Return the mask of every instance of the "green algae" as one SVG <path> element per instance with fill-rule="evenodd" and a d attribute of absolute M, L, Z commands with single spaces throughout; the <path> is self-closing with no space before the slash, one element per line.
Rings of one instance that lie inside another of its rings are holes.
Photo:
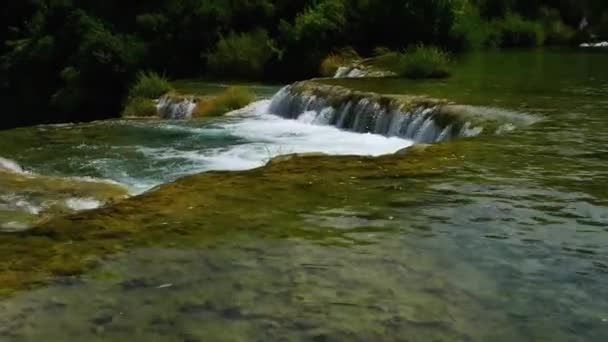
<path fill-rule="evenodd" d="M 172 183 L 164 185 L 153 191 L 97 210 L 52 219 L 29 231 L 0 236 L 0 292 L 4 295 L 48 281 L 53 277 L 79 274 L 95 263 L 98 258 L 121 251 L 128 246 L 165 244 L 170 242 L 207 239 L 230 230 L 245 231 L 263 231 L 278 238 L 288 230 L 290 235 L 301 236 L 311 239 L 331 240 L 332 236 L 326 232 L 310 231 L 301 225 L 299 215 L 323 206 L 330 207 L 335 205 L 355 207 L 382 199 L 386 181 L 416 183 L 420 180 L 427 181 L 460 164 L 458 145 L 449 149 L 443 144 L 428 150 L 417 151 L 397 157 L 366 158 L 356 157 L 334 157 L 312 155 L 277 159 L 264 168 L 242 172 L 212 172 L 184 178 Z M 333 232 L 335 241 L 350 241 L 339 232 Z M 293 196 L 295 192 L 302 195 Z"/>

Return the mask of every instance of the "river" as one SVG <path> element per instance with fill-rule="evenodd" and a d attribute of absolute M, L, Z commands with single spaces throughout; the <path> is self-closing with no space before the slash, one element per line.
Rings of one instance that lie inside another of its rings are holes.
<path fill-rule="evenodd" d="M 0 132 L 0 156 L 16 161 L 29 172 L 60 177 L 91 177 L 125 184 L 132 195 L 145 194 L 109 207 L 50 222 L 45 229 L 57 229 L 60 234 L 0 235 L 4 259 L 23 258 L 40 246 L 53 246 L 44 259 L 72 250 L 75 256 L 97 257 L 94 267 L 78 277 L 67 274 L 22 285 L 27 287 L 0 300 L 0 337 L 9 340 L 118 340 L 199 341 L 278 340 L 513 341 L 517 340 L 602 341 L 608 337 L 608 53 L 584 51 L 541 50 L 484 53 L 457 59 L 453 77 L 447 80 L 409 81 L 394 79 L 342 79 L 321 81 L 356 89 L 392 94 L 424 94 L 465 104 L 505 109 L 538 119 L 533 124 L 510 131 L 444 142 L 412 155 L 390 155 L 414 142 L 405 138 L 348 132 L 326 125 L 315 125 L 306 114 L 293 121 L 267 113 L 268 99 L 221 119 L 186 122 L 120 120 L 77 125 L 43 126 Z M 321 152 L 334 156 L 313 156 L 279 162 L 266 169 L 246 171 L 266 164 L 272 157 L 297 152 Z M 128 242 L 113 235 L 96 236 L 90 230 L 124 227 Z M 166 186 L 161 185 L 203 171 L 238 171 L 197 176 Z M 16 242 L 29 250 L 13 256 Z M 32 265 L 45 270 L 45 264 L 32 256 Z M 11 262 L 0 271 L 11 275 Z M 77 227 L 87 231 L 80 241 Z"/>

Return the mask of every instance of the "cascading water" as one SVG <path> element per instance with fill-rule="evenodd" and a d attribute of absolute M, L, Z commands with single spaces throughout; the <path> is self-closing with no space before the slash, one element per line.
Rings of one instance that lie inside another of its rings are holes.
<path fill-rule="evenodd" d="M 376 69 L 361 64 L 355 65 L 345 66 L 339 67 L 334 75 L 334 78 L 373 78 L 392 77 L 397 75 L 394 72 Z"/>
<path fill-rule="evenodd" d="M 272 98 L 269 108 L 270 113 L 289 119 L 294 119 L 318 125 L 329 125 L 352 132 L 377 134 L 389 137 L 398 137 L 421 143 L 434 143 L 475 136 L 485 133 L 501 134 L 510 131 L 519 126 L 526 126 L 536 122 L 540 119 L 533 115 L 496 108 L 457 105 L 446 100 L 433 99 L 423 96 L 387 95 L 357 91 L 338 86 L 331 86 L 312 81 L 294 83 L 283 88 Z"/>
<path fill-rule="evenodd" d="M 293 86 L 287 86 L 277 93 L 273 98 L 269 109 L 271 113 L 285 118 L 302 120 L 319 125 L 331 125 L 343 129 L 360 133 L 371 133 L 404 138 L 422 143 L 431 143 L 444 141 L 456 138 L 474 136 L 482 133 L 483 127 L 475 127 L 469 122 L 462 122 L 444 123 L 445 112 L 441 104 L 424 102 L 409 109 L 395 103 L 388 103 L 384 100 L 371 97 L 352 97 L 345 101 L 331 104 L 329 98 L 312 94 L 305 94 L 294 91 Z"/>
<path fill-rule="evenodd" d="M 192 113 L 196 107 L 196 103 L 194 99 L 190 98 L 180 99 L 176 99 L 169 96 L 164 96 L 158 100 L 157 105 L 157 110 L 160 117 L 164 119 L 177 120 L 188 119 L 192 117 Z"/>

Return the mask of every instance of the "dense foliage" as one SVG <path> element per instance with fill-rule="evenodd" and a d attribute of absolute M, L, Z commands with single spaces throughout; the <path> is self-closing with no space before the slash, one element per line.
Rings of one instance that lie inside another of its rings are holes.
<path fill-rule="evenodd" d="M 401 54 L 398 54 L 395 68 L 394 69 L 397 74 L 403 77 L 415 79 L 428 78 L 443 78 L 449 76 L 449 70 L 448 66 L 449 62 L 449 56 L 443 51 L 437 48 L 431 47 L 427 47 L 420 45 Z"/>
<path fill-rule="evenodd" d="M 1 128 L 36 123 L 101 119 L 118 115 L 129 94 L 129 87 L 140 71 L 153 71 L 171 78 L 213 75 L 217 77 L 291 80 L 316 75 L 323 59 L 333 52 L 348 46 L 363 55 L 370 55 L 378 45 L 398 51 L 419 44 L 436 45 L 453 51 L 489 47 L 534 46 L 545 43 L 566 44 L 589 38 L 594 34 L 608 36 L 608 2 L 603 0 L 183 0 L 138 0 L 132 1 L 104 0 L 7 0 L 0 3 L 0 16 L 4 25 L 0 25 L 0 99 L 4 104 Z M 579 28 L 584 18 L 588 25 Z"/>

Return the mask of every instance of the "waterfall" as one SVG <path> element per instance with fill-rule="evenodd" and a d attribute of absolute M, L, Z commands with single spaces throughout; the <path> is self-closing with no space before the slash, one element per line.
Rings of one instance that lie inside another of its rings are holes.
<path fill-rule="evenodd" d="M 334 76 L 334 78 L 360 78 L 368 76 L 368 72 L 359 68 L 355 67 L 344 67 L 344 66 L 338 68 Z"/>
<path fill-rule="evenodd" d="M 197 105 L 193 98 L 175 98 L 168 96 L 164 96 L 158 100 L 157 105 L 156 105 L 159 116 L 164 119 L 176 120 L 189 119 L 192 117 L 192 113 Z"/>
<path fill-rule="evenodd" d="M 290 119 L 295 119 L 321 125 L 332 125 L 345 130 L 362 133 L 373 133 L 390 137 L 394 136 L 404 138 L 422 143 L 432 143 L 450 140 L 455 138 L 473 136 L 482 133 L 483 127 L 474 127 L 470 122 L 447 119 L 448 114 L 440 102 L 424 101 L 407 109 L 396 100 L 391 100 L 371 93 L 352 97 L 353 92 L 345 96 L 340 96 L 344 101 L 332 100 L 330 92 L 323 94 L 324 87 L 331 88 L 334 92 L 337 87 L 333 87 L 320 85 L 318 94 L 297 91 L 293 85 L 284 88 L 273 97 L 269 109 L 270 113 Z"/>

